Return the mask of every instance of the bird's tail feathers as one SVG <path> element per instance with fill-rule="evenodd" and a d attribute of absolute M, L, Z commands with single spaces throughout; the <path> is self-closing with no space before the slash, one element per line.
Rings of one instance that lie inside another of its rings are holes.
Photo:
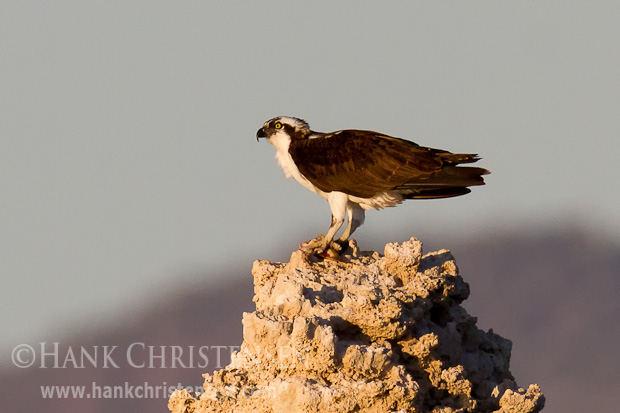
<path fill-rule="evenodd" d="M 476 162 L 482 158 L 475 154 L 462 154 L 446 152 L 442 152 L 437 155 L 443 160 L 446 165 L 455 165 L 463 163 L 472 163 Z"/>
<path fill-rule="evenodd" d="M 405 199 L 433 199 L 453 197 L 463 195 L 472 191 L 468 188 L 464 187 L 455 187 L 451 188 L 425 189 L 409 190 L 400 190 L 401 193 Z"/>
<path fill-rule="evenodd" d="M 444 166 L 439 173 L 430 176 L 423 179 L 419 178 L 405 183 L 395 188 L 406 198 L 411 199 L 430 199 L 452 197 L 466 194 L 470 192 L 469 186 L 476 186 L 485 184 L 482 176 L 491 172 L 483 168 L 473 167 Z"/>

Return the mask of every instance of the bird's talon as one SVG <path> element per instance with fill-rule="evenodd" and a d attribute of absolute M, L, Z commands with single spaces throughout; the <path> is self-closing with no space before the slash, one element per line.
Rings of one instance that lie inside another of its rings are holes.
<path fill-rule="evenodd" d="M 318 256 L 333 258 L 337 258 L 343 250 L 343 246 L 339 241 L 335 241 L 327 242 L 323 235 L 319 235 L 314 239 L 300 244 L 300 249 L 308 253 L 314 254 Z"/>
<path fill-rule="evenodd" d="M 333 242 L 330 243 L 330 249 L 332 249 L 336 251 L 341 252 L 343 249 L 343 245 L 342 245 L 338 242 L 333 241 Z"/>

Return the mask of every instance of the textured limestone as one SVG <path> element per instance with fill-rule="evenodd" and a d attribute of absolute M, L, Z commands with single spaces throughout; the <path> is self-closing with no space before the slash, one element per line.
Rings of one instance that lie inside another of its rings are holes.
<path fill-rule="evenodd" d="M 375 252 L 346 257 L 345 262 L 329 259 L 319 260 L 300 251 L 293 252 L 289 263 L 255 262 L 252 271 L 254 276 L 256 312 L 243 314 L 244 340 L 240 350 L 234 354 L 230 365 L 209 375 L 205 373 L 204 394 L 177 391 L 169 399 L 169 409 L 173 412 L 373 412 L 539 412 L 545 403 L 538 385 L 531 385 L 525 390 L 517 386 L 509 370 L 511 342 L 493 333 L 479 330 L 473 317 L 459 304 L 469 296 L 469 286 L 460 275 L 450 251 L 442 250 L 423 255 L 421 242 L 413 238 L 406 242 L 386 245 L 383 255 Z"/>

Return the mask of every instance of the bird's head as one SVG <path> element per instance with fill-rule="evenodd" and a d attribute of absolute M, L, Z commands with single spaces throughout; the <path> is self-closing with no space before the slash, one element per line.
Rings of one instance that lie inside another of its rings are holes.
<path fill-rule="evenodd" d="M 301 139 L 311 133 L 308 123 L 301 119 L 293 117 L 281 116 L 271 119 L 264 123 L 263 127 L 258 130 L 256 135 L 257 141 L 261 138 L 265 138 L 273 143 L 274 138 L 288 138 L 289 140 L 294 139 Z"/>

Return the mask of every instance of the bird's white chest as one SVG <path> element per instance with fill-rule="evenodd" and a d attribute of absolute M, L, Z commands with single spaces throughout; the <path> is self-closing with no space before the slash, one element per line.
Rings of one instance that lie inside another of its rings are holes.
<path fill-rule="evenodd" d="M 299 171 L 289 152 L 290 138 L 286 133 L 276 133 L 269 138 L 269 142 L 276 148 L 276 153 L 275 157 L 284 172 L 284 173 L 287 178 L 292 177 L 306 188 L 318 194 L 327 199 L 327 195 L 322 191 L 314 186 L 311 182 L 302 175 Z"/>

